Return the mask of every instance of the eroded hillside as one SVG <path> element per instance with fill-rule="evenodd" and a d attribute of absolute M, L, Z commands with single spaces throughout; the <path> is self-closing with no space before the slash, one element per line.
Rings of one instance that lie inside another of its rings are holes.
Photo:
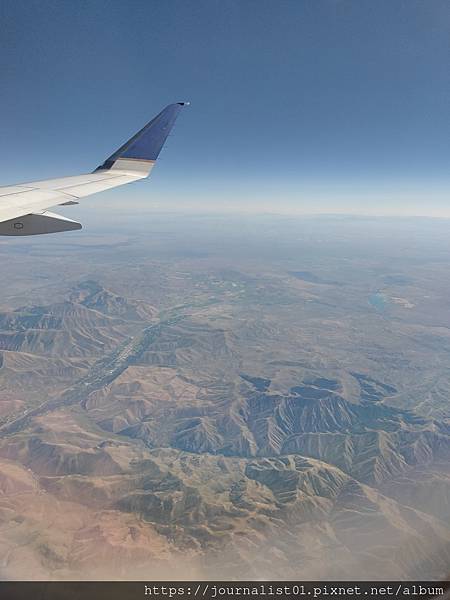
<path fill-rule="evenodd" d="M 287 250 L 263 260 L 265 249 L 254 255 L 245 247 L 245 257 L 190 256 L 182 242 L 177 256 L 145 259 L 149 242 L 114 253 L 114 244 L 79 248 L 65 258 L 73 263 L 70 277 L 59 277 L 50 252 L 37 255 L 43 279 L 31 302 L 24 302 L 32 273 L 12 276 L 10 287 L 1 300 L 0 325 L 0 551 L 2 578 L 148 577 L 152 572 L 160 576 L 246 578 L 437 578 L 446 575 L 450 561 L 450 429 L 448 353 L 450 346 L 445 280 L 438 277 L 441 262 L 429 262 L 411 272 L 411 262 L 390 264 L 379 247 L 376 256 L 352 259 L 354 248 L 336 251 L 336 240 L 312 258 L 292 258 L 293 237 Z M 83 274 L 80 262 L 88 250 L 96 260 Z M 11 249 L 11 267 L 23 257 Z M 161 251 L 161 238 L 155 237 L 154 252 Z"/>

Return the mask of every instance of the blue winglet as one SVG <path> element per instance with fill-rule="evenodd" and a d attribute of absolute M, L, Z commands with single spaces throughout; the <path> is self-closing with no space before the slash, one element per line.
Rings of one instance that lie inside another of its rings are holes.
<path fill-rule="evenodd" d="M 121 158 L 155 162 L 171 130 L 180 111 L 183 106 L 189 104 L 184 102 L 180 102 L 169 105 L 165 108 L 139 131 L 107 159 L 98 169 L 108 169 L 112 167 L 115 161 Z"/>

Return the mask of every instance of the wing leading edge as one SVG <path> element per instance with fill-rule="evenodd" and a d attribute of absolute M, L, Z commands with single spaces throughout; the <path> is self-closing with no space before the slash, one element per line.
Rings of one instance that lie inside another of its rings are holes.
<path fill-rule="evenodd" d="M 48 208 L 58 205 L 77 204 L 79 199 L 95 193 L 119 186 L 148 177 L 172 128 L 181 109 L 186 103 L 180 102 L 168 106 L 164 109 L 114 153 L 92 173 L 76 176 L 27 183 L 14 186 L 0 187 L 0 235 L 33 235 L 78 229 L 82 228 L 79 223 L 47 211 Z"/>

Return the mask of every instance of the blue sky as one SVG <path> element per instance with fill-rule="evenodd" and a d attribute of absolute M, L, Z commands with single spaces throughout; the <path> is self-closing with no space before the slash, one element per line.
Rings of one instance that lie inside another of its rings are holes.
<path fill-rule="evenodd" d="M 183 112 L 150 182 L 137 184 L 88 200 L 101 209 L 108 204 L 119 210 L 125 200 L 138 211 L 145 207 L 282 212 L 340 212 L 450 215 L 450 152 L 450 5 L 447 0 L 155 0 L 76 0 L 3 0 L 0 4 L 1 121 L 1 184 L 86 172 L 96 166 L 167 103 L 188 99 L 192 105 Z"/>

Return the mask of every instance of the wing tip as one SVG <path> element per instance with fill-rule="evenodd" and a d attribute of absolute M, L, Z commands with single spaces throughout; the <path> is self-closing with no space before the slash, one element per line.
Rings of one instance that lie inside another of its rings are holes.
<path fill-rule="evenodd" d="M 190 105 L 190 102 L 184 101 L 170 104 L 166 107 L 123 145 L 110 156 L 97 170 L 111 169 L 116 161 L 120 159 L 128 159 L 144 161 L 156 161 L 163 146 L 169 134 L 182 107 Z"/>

